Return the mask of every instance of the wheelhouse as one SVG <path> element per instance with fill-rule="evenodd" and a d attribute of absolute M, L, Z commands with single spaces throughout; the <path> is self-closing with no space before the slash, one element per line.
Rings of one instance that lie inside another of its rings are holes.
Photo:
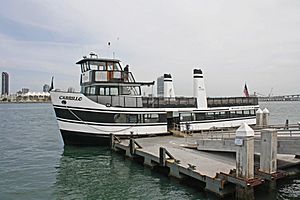
<path fill-rule="evenodd" d="M 141 86 L 146 85 L 154 85 L 154 81 L 152 82 L 136 82 L 133 75 L 129 70 L 129 66 L 127 64 L 123 69 L 119 60 L 115 59 L 109 59 L 99 58 L 94 54 L 89 54 L 92 56 L 89 58 L 85 57 L 81 60 L 76 63 L 76 64 L 80 65 L 81 71 L 80 80 L 81 92 L 85 95 L 90 99 L 94 101 L 108 106 L 127 107 L 142 107 Z"/>

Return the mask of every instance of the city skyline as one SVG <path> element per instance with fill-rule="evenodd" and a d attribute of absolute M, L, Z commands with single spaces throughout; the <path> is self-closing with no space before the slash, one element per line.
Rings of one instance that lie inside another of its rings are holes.
<path fill-rule="evenodd" d="M 123 66 L 128 65 L 138 81 L 152 81 L 162 74 L 167 73 L 172 74 L 176 95 L 192 95 L 192 72 L 194 68 L 201 69 L 204 73 L 208 96 L 242 96 L 245 81 L 251 94 L 255 92 L 266 95 L 272 90 L 272 94 L 299 94 L 298 79 L 300 72 L 300 5 L 299 1 L 292 0 L 287 3 L 279 0 L 268 1 L 248 0 L 244 1 L 230 0 L 225 2 L 213 1 L 191 1 L 187 2 L 175 1 L 156 1 L 150 2 L 126 1 L 92 1 L 88 4 L 84 1 L 50 1 L 46 3 L 34 0 L 22 1 L 13 1 L 3 0 L 0 10 L 0 59 L 0 71 L 9 71 L 12 77 L 11 82 L 11 91 L 15 92 L 24 86 L 36 90 L 54 76 L 56 88 L 66 89 L 73 86 L 78 92 L 79 88 L 79 67 L 75 65 L 76 61 L 93 51 L 104 57 L 113 57 L 120 58 L 123 62 Z M 114 8 L 113 16 L 110 8 Z M 32 7 L 37 8 L 32 13 Z"/>

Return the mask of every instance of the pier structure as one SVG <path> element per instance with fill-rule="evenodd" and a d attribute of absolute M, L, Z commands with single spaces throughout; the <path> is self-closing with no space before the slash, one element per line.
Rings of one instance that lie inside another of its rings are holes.
<path fill-rule="evenodd" d="M 284 95 L 268 96 L 262 96 L 258 97 L 258 100 L 263 102 L 266 101 L 300 101 L 300 94 L 293 94 L 289 95 Z"/>
<path fill-rule="evenodd" d="M 274 129 L 266 129 L 260 130 L 261 134 L 258 135 L 257 130 L 252 130 L 248 125 L 244 124 L 234 133 L 225 133 L 231 137 L 205 137 L 203 133 L 197 133 L 190 136 L 183 137 L 167 136 L 121 140 L 111 134 L 111 148 L 122 153 L 134 160 L 138 160 L 152 169 L 161 168 L 168 172 L 169 176 L 179 179 L 189 179 L 204 183 L 204 189 L 217 195 L 222 197 L 234 194 L 237 199 L 254 199 L 254 188 L 261 185 L 269 190 L 275 188 L 277 179 L 285 177 L 286 173 L 283 171 L 291 167 L 300 165 L 300 159 L 294 156 L 278 155 L 278 153 L 285 153 L 297 155 L 300 144 L 300 135 L 286 136 L 288 135 Z M 220 136 L 219 132 L 215 134 Z M 293 140 L 294 144 L 290 145 Z M 288 136 L 290 140 L 286 140 Z"/>

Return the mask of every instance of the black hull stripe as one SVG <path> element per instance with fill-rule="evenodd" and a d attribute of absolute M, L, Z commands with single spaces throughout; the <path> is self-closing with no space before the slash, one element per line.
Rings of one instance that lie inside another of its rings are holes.
<path fill-rule="evenodd" d="M 69 123 L 82 124 L 92 125 L 107 126 L 122 127 L 126 126 L 127 127 L 146 126 L 165 126 L 168 124 L 166 123 L 155 123 L 151 124 L 147 123 L 142 123 L 134 124 L 136 123 L 128 124 L 122 124 L 116 123 L 114 124 L 110 123 L 112 124 L 96 123 L 86 122 L 84 121 L 68 120 L 60 118 L 57 118 L 57 121 L 65 122 Z"/>
<path fill-rule="evenodd" d="M 60 129 L 61 134 L 65 145 L 85 146 L 109 146 L 110 144 L 110 135 L 108 134 L 96 134 L 84 132 L 71 131 L 67 130 Z M 170 135 L 170 133 L 164 133 L 160 134 L 156 134 L 138 135 L 133 135 L 134 138 L 139 138 L 148 137 L 152 135 Z M 122 138 L 128 138 L 130 137 L 129 133 L 128 135 L 122 134 L 123 135 L 118 135 L 116 134 L 117 137 Z"/>

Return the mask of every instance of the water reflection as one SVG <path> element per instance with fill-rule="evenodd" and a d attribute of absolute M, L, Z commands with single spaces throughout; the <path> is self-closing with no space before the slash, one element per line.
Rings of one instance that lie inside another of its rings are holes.
<path fill-rule="evenodd" d="M 58 167 L 55 188 L 55 197 L 58 199 L 152 199 L 172 199 L 176 196 L 176 199 L 203 199 L 203 197 L 199 191 L 171 182 L 169 178 L 160 175 L 136 163 L 124 158 L 123 156 L 111 151 L 107 148 L 99 148 L 65 147 L 60 162 L 60 166 Z"/>

